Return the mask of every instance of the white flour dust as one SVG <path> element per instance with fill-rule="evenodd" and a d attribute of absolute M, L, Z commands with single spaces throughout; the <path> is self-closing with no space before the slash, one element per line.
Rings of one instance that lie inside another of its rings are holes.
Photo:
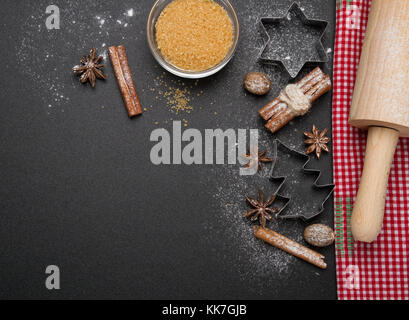
<path fill-rule="evenodd" d="M 264 191 L 265 198 L 277 191 L 278 183 L 274 183 L 268 179 L 273 165 L 268 162 L 261 171 L 253 176 L 239 176 L 239 166 L 214 166 L 211 170 L 211 176 L 218 176 L 217 183 L 214 187 L 213 202 L 215 216 L 211 223 L 204 226 L 206 236 L 210 243 L 214 239 L 228 238 L 229 242 L 224 244 L 223 253 L 218 253 L 221 260 L 233 260 L 234 265 L 242 280 L 251 283 L 251 288 L 256 292 L 267 286 L 273 288 L 276 281 L 282 281 L 290 278 L 299 267 L 299 259 L 279 249 L 269 245 L 254 237 L 252 228 L 253 224 L 243 218 L 242 214 L 250 208 L 245 199 L 245 195 L 256 198 L 259 187 Z M 273 230 L 299 243 L 304 243 L 303 238 L 304 222 L 297 220 L 286 220 L 279 219 L 267 225 Z M 265 130 L 259 129 L 259 150 L 266 150 L 269 157 L 275 158 L 274 145 L 274 138 Z M 258 114 L 237 112 L 231 115 L 233 122 L 251 128 L 257 121 Z M 286 135 L 286 142 L 289 147 L 298 149 L 303 134 L 293 127 Z M 230 256 L 226 256 L 225 252 L 229 252 Z"/>
<path fill-rule="evenodd" d="M 64 112 L 64 106 L 71 101 L 68 93 L 78 86 L 78 79 L 72 75 L 71 68 L 78 63 L 81 56 L 88 54 L 92 47 L 97 48 L 97 54 L 104 57 L 104 63 L 108 63 L 107 48 L 111 43 L 116 44 L 120 33 L 122 40 L 127 36 L 120 30 L 132 25 L 140 9 L 138 3 L 133 7 L 125 7 L 115 14 L 106 11 L 101 3 L 91 3 L 83 4 L 79 2 L 67 2 L 60 6 L 61 26 L 60 30 L 48 30 L 44 24 L 48 15 L 45 12 L 46 6 L 40 6 L 36 3 L 29 3 L 32 13 L 22 26 L 16 50 L 16 61 L 19 71 L 35 84 L 39 96 L 46 108 L 46 113 L 57 112 Z M 140 36 L 137 32 L 132 35 L 132 39 L 136 39 Z M 73 61 L 73 56 L 79 57 Z"/>
<path fill-rule="evenodd" d="M 270 196 L 276 189 L 267 178 L 270 166 L 260 173 L 252 177 L 239 176 L 238 167 L 223 166 L 212 170 L 213 174 L 218 176 L 220 182 L 215 189 L 214 198 L 216 214 L 214 223 L 205 226 L 207 236 L 211 238 L 218 238 L 227 235 L 230 239 L 229 243 L 225 244 L 225 250 L 234 254 L 235 265 L 243 281 L 250 281 L 255 291 L 279 279 L 285 279 L 291 276 L 294 269 L 293 265 L 297 260 L 297 258 L 279 249 L 264 243 L 254 237 L 251 223 L 243 218 L 242 214 L 250 208 L 246 202 L 245 195 L 257 198 L 258 187 L 264 190 L 265 197 Z M 302 227 L 298 221 L 274 221 L 267 226 L 297 242 L 302 242 Z M 231 257 L 221 256 L 220 259 L 231 259 Z"/>
<path fill-rule="evenodd" d="M 280 274 L 288 272 L 291 265 L 295 258 L 288 254 L 276 248 L 267 245 L 256 239 L 253 234 L 252 225 L 243 219 L 242 215 L 247 209 L 243 192 L 245 182 L 238 182 L 230 187 L 219 187 L 214 196 L 220 203 L 220 213 L 223 220 L 223 224 L 224 232 L 228 233 L 231 237 L 232 244 L 236 249 L 238 253 L 238 259 L 242 261 L 244 266 L 251 265 L 251 268 L 243 268 L 241 271 L 243 278 L 250 279 L 253 277 L 259 277 L 264 274 L 266 275 L 271 273 Z"/>

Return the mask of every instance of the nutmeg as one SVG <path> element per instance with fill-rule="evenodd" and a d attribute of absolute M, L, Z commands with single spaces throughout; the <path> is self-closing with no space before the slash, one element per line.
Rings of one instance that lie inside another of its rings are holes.
<path fill-rule="evenodd" d="M 335 238 L 335 235 L 333 230 L 328 226 L 321 224 L 314 224 L 307 227 L 304 232 L 304 238 L 306 242 L 314 246 L 319 247 L 325 247 L 330 245 L 334 242 Z"/>
<path fill-rule="evenodd" d="M 244 81 L 244 88 L 249 92 L 255 95 L 264 95 L 268 93 L 271 89 L 272 83 L 270 79 L 266 74 L 259 72 L 250 72 L 245 76 Z"/>

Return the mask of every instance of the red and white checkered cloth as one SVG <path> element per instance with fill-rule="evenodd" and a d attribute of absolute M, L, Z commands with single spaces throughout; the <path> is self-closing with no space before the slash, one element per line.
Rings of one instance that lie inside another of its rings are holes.
<path fill-rule="evenodd" d="M 351 103 L 355 79 L 371 3 L 371 0 L 337 0 L 337 25 L 334 58 L 333 130 L 334 176 L 336 186 L 335 193 L 335 221 L 338 294 L 338 299 L 409 299 L 409 267 L 408 263 L 409 235 L 409 139 L 401 138 L 396 151 L 390 175 L 383 229 L 376 242 L 369 244 L 353 241 L 349 224 L 353 204 L 359 185 L 360 177 L 363 166 L 364 153 L 366 142 L 366 133 L 352 127 L 348 123 L 349 108 Z"/>

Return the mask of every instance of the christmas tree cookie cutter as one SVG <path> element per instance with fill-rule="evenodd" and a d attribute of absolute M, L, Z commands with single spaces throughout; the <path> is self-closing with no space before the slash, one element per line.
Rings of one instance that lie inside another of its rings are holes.
<path fill-rule="evenodd" d="M 333 193 L 335 186 L 334 184 L 319 184 L 318 182 L 321 176 L 321 171 L 316 169 L 309 169 L 307 166 L 311 158 L 307 155 L 290 148 L 276 138 L 274 147 L 273 162 L 270 173 L 270 179 L 273 183 L 278 184 L 276 193 L 277 199 L 280 201 L 279 206 L 280 210 L 275 216 L 282 219 L 291 219 L 300 218 L 304 220 L 309 220 L 321 214 L 324 210 L 324 205 Z M 277 171 L 281 173 L 277 175 Z"/>
<path fill-rule="evenodd" d="M 297 3 L 294 2 L 283 17 L 261 17 L 260 22 L 264 44 L 261 49 L 258 58 L 262 63 L 271 64 L 278 64 L 282 65 L 291 77 L 295 78 L 306 64 L 320 64 L 328 62 L 328 57 L 322 43 L 322 39 L 328 26 L 328 21 L 322 20 L 309 19 L 304 13 Z M 267 31 L 274 28 L 275 32 L 272 34 Z M 304 45 L 309 41 L 309 46 Z M 309 32 L 305 31 L 309 28 Z"/>

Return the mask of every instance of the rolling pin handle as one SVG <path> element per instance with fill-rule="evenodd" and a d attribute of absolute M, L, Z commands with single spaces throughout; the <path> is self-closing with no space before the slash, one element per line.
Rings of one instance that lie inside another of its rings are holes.
<path fill-rule="evenodd" d="M 366 242 L 371 242 L 375 240 L 380 232 L 382 227 L 389 174 L 399 136 L 399 132 L 393 129 L 381 127 L 369 127 L 364 167 L 362 175 L 359 189 L 352 213 L 351 224 L 352 234 L 355 240 Z"/>

